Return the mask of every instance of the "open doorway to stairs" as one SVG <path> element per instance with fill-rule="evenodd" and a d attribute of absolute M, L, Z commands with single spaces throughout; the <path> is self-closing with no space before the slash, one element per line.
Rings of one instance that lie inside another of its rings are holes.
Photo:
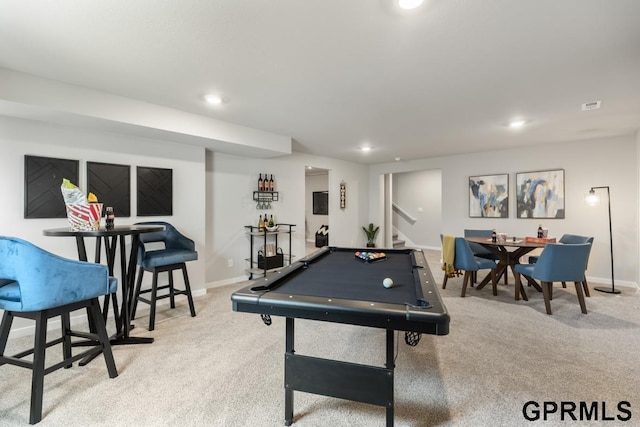
<path fill-rule="evenodd" d="M 308 254 L 329 243 L 329 234 L 328 230 L 329 220 L 328 192 L 329 188 L 329 170 L 306 165 L 305 173 L 305 254 Z M 316 236 L 319 231 L 320 235 Z"/>
<path fill-rule="evenodd" d="M 401 247 L 405 246 L 414 248 L 429 249 L 439 246 L 439 234 L 442 228 L 442 173 L 440 169 L 438 169 L 387 174 L 384 178 L 384 195 L 385 247 Z"/>

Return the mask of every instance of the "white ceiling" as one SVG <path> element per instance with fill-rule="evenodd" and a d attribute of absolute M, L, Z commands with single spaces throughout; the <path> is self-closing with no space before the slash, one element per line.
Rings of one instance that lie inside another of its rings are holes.
<path fill-rule="evenodd" d="M 39 76 L 291 137 L 294 150 L 364 163 L 376 163 L 518 146 L 634 134 L 640 126 L 640 0 L 428 0 L 414 13 L 400 12 L 390 0 L 115 0 L 101 1 L 64 0 L 48 1 L 0 0 L 0 67 Z M 228 101 L 219 107 L 205 106 L 201 97 L 208 92 L 221 92 Z M 530 121 L 526 127 L 515 133 L 504 125 L 517 116 Z M 581 113 L 580 104 L 601 99 L 602 109 Z M 374 148 L 368 153 L 359 152 L 358 147 L 367 144 Z"/>

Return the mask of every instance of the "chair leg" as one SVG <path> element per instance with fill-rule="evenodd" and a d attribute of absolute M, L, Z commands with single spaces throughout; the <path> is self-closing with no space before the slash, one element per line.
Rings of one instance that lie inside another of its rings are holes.
<path fill-rule="evenodd" d="M 106 327 L 100 311 L 97 298 L 90 302 L 89 310 L 96 326 L 96 332 L 102 347 L 102 351 L 110 378 L 114 378 L 118 376 L 117 370 L 113 356 L 110 341 L 106 331 Z"/>
<path fill-rule="evenodd" d="M 40 422 L 42 417 L 43 397 L 43 390 L 45 370 L 44 366 L 45 360 L 47 322 L 47 315 L 46 311 L 40 311 L 36 316 L 34 347 L 33 351 L 32 382 L 31 394 L 30 413 L 29 424 L 35 424 Z"/>
<path fill-rule="evenodd" d="M 138 276 L 136 284 L 133 298 L 130 302 L 132 305 L 130 317 L 131 320 L 134 320 L 137 308 L 138 300 L 141 290 L 141 285 L 144 273 L 144 269 L 141 265 L 138 272 Z"/>
<path fill-rule="evenodd" d="M 151 293 L 150 304 L 150 313 L 149 326 L 148 331 L 154 331 L 156 308 L 158 277 L 158 273 L 157 269 L 154 269 L 153 276 Z"/>
<path fill-rule="evenodd" d="M 493 294 L 495 296 L 497 296 L 497 284 L 496 273 L 496 269 L 494 268 L 495 269 L 491 269 L 491 275 Z"/>
<path fill-rule="evenodd" d="M 585 300 L 583 292 L 583 284 L 580 282 L 574 282 L 581 310 L 583 314 L 587 314 L 587 312 Z"/>
<path fill-rule="evenodd" d="M 552 284 L 553 283 L 547 282 L 541 282 L 541 285 L 543 293 L 546 311 L 550 316 L 552 314 L 550 304 L 550 291 Z"/>
<path fill-rule="evenodd" d="M 448 274 L 446 273 L 445 272 L 443 280 L 442 289 L 445 289 L 447 284 L 448 278 Z"/>
<path fill-rule="evenodd" d="M 191 317 L 195 317 L 196 315 L 195 309 L 192 296 L 190 285 L 185 263 L 182 266 L 183 277 L 185 285 L 185 289 L 187 293 L 188 302 L 190 309 Z"/>
<path fill-rule="evenodd" d="M 169 290 L 170 308 L 174 309 L 175 307 L 175 294 L 173 276 L 173 271 L 175 270 L 170 270 L 168 271 L 169 281 Z"/>
<path fill-rule="evenodd" d="M 8 311 L 4 311 L 1 325 L 0 326 L 0 356 L 4 356 L 4 352 L 8 341 L 8 337 L 12 324 L 14 318 L 12 313 Z"/>
<path fill-rule="evenodd" d="M 63 360 L 71 359 L 72 355 L 71 337 L 70 333 L 71 331 L 70 316 L 70 312 L 60 314 L 62 328 L 61 328 L 63 343 Z M 71 368 L 73 363 L 69 363 L 69 364 L 65 366 L 65 369 Z"/>
<path fill-rule="evenodd" d="M 588 284 L 586 278 L 587 277 L 585 277 L 582 282 L 583 287 L 586 297 L 590 297 L 590 294 Z"/>
<path fill-rule="evenodd" d="M 466 294 L 466 290 L 468 283 L 471 279 L 471 272 L 469 271 L 465 271 L 464 277 L 463 280 L 463 284 L 461 292 L 461 297 L 465 297 Z"/>
<path fill-rule="evenodd" d="M 522 298 L 526 301 L 528 301 L 528 297 L 526 293 L 524 288 L 522 286 L 520 273 L 515 272 L 514 276 L 515 280 L 515 300 L 520 300 L 520 295 L 522 295 Z"/>
<path fill-rule="evenodd" d="M 562 283 L 562 287 L 565 288 L 566 288 L 566 283 L 564 280 Z"/>

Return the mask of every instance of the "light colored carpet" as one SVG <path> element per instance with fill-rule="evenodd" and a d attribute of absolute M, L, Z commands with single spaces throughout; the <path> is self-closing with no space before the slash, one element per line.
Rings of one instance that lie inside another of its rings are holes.
<path fill-rule="evenodd" d="M 455 278 L 441 291 L 451 316 L 450 335 L 438 337 L 423 335 L 418 347 L 408 347 L 400 337 L 395 376 L 395 426 L 515 426 L 580 424 L 560 420 L 556 413 L 546 422 L 531 423 L 523 418 L 522 407 L 528 401 L 599 402 L 600 412 L 605 404 L 607 417 L 620 414 L 615 406 L 621 401 L 631 402 L 632 422 L 606 421 L 602 425 L 633 425 L 640 416 L 640 368 L 637 360 L 640 347 L 640 294 L 634 289 L 624 287 L 618 296 L 594 292 L 587 300 L 588 315 L 581 314 L 573 286 L 563 289 L 557 284 L 552 302 L 553 316 L 545 315 L 542 294 L 529 290 L 530 302 L 513 300 L 513 285 L 500 285 L 498 298 L 491 295 L 490 286 L 482 290 L 469 289 L 466 298 L 459 298 L 461 278 Z M 87 366 L 58 371 L 46 376 L 42 426 L 282 426 L 284 414 L 283 370 L 284 318 L 275 318 L 272 326 L 266 327 L 257 315 L 232 312 L 230 296 L 241 284 L 209 290 L 208 295 L 196 299 L 197 318 L 190 318 L 186 301 L 180 298 L 177 310 L 161 307 L 154 332 L 146 331 L 147 316 L 141 311 L 133 335 L 155 337 L 154 344 L 113 347 L 119 376 L 109 380 L 102 356 Z M 383 366 L 385 334 L 382 330 L 311 321 L 296 321 L 296 352 Z M 295 392 L 294 426 L 385 426 L 384 408 Z M 0 367 L 0 426 L 28 425 L 31 371 L 7 365 Z M 426 251 L 437 282 L 442 281 L 438 251 Z M 8 355 L 29 346 L 30 337 L 10 339 Z M 50 351 L 53 360 L 62 352 L 56 348 Z"/>

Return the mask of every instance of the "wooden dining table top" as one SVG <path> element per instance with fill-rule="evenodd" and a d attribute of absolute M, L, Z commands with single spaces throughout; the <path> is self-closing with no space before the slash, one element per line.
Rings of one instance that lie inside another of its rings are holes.
<path fill-rule="evenodd" d="M 509 237 L 503 242 L 493 242 L 491 237 L 466 237 L 465 240 L 483 245 L 492 246 L 515 247 L 538 248 L 543 248 L 547 243 L 529 242 L 523 237 L 515 237 L 515 241 L 513 237 Z"/>

